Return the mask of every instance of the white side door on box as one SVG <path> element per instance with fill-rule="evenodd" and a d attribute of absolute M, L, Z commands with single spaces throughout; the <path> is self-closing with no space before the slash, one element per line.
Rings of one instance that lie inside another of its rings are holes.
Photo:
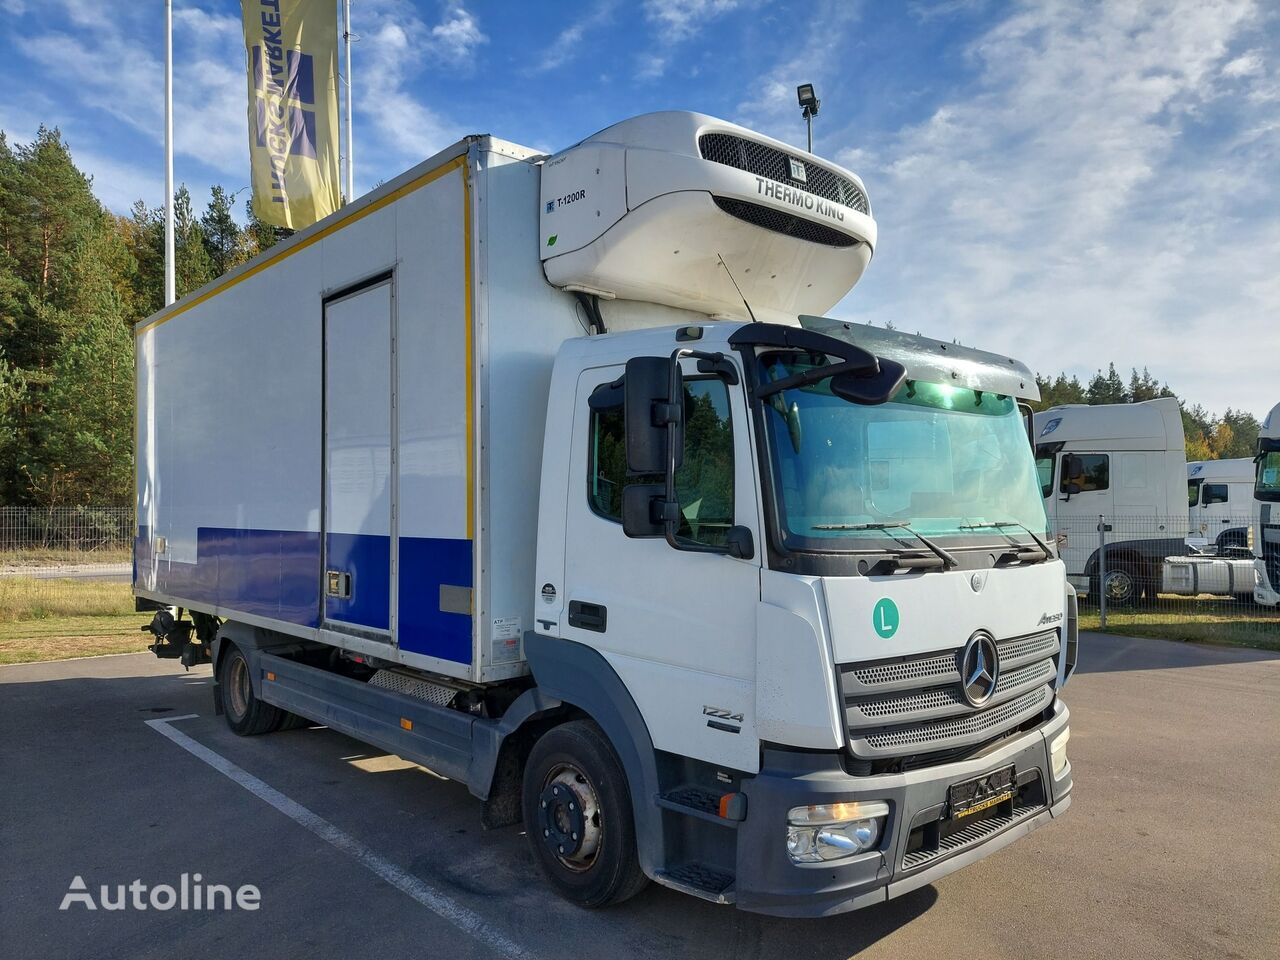
<path fill-rule="evenodd" d="M 323 619 L 326 628 L 389 641 L 392 635 L 392 585 L 393 581 L 392 360 L 393 286 L 389 278 L 324 303 L 325 342 L 324 546 Z"/>

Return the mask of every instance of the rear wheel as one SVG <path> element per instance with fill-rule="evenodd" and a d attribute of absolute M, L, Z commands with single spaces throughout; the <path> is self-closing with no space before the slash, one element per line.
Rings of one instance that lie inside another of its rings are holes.
<path fill-rule="evenodd" d="M 283 711 L 258 699 L 254 693 L 248 660 L 237 647 L 232 646 L 223 657 L 219 665 L 219 698 L 227 722 L 232 731 L 241 736 L 257 735 L 278 730 L 288 715 Z"/>
<path fill-rule="evenodd" d="M 605 735 L 593 722 L 581 720 L 555 727 L 534 744 L 525 769 L 522 792 L 523 820 L 534 857 L 555 890 L 566 899 L 581 906 L 595 908 L 619 903 L 637 894 L 648 882 L 638 863 L 633 813 L 628 786 L 622 766 Z"/>

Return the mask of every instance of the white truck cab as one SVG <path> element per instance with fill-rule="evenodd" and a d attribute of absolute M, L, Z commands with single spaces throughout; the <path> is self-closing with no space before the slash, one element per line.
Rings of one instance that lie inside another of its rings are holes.
<path fill-rule="evenodd" d="M 1075 600 L 1051 543 L 1021 400 L 1037 397 L 1034 377 L 1016 360 L 944 342 L 823 318 L 870 262 L 877 232 L 862 182 L 850 171 L 740 127 L 695 113 L 661 113 L 621 123 L 551 158 L 486 136 L 467 139 L 139 326 L 139 520 L 134 591 L 156 607 L 156 653 L 215 664 L 218 708 L 238 734 L 266 733 L 294 717 L 323 723 L 456 779 L 482 800 L 486 827 L 523 822 L 536 862 L 557 892 L 584 907 L 618 903 L 652 880 L 706 899 L 777 916 L 819 916 L 874 904 L 934 881 L 1061 815 L 1071 801 L 1067 708 L 1059 697 L 1077 659 Z"/>
<path fill-rule="evenodd" d="M 1253 550 L 1255 557 L 1255 583 L 1254 598 L 1257 603 L 1268 606 L 1280 605 L 1280 404 L 1276 404 L 1269 412 L 1260 429 L 1255 467 Z"/>
<path fill-rule="evenodd" d="M 1252 510 L 1255 470 L 1253 458 L 1233 458 L 1221 460 L 1192 461 L 1187 463 L 1189 527 L 1188 545 L 1223 555 L 1248 551 L 1250 517 Z"/>
<path fill-rule="evenodd" d="M 1057 535 L 1066 537 L 1062 552 L 1069 579 L 1080 595 L 1096 595 L 1099 589 L 1098 518 L 1105 515 L 1114 535 L 1109 537 L 1105 577 L 1108 603 L 1127 606 L 1160 586 L 1163 559 L 1186 551 L 1185 448 L 1180 409 L 1176 398 L 1163 398 L 1131 404 L 1060 405 L 1034 415 L 1037 468 L 1050 524 Z"/>

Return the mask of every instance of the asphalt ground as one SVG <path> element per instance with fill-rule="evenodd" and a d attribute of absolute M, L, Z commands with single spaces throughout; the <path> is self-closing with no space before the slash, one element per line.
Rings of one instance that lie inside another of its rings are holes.
<path fill-rule="evenodd" d="M 1276 958 L 1280 952 L 1280 657 L 1262 652 L 1086 634 L 1080 671 L 1065 691 L 1071 711 L 1074 805 L 1064 818 L 934 885 L 877 908 L 815 921 L 782 920 L 740 913 L 652 885 L 633 901 L 608 911 L 584 912 L 557 899 L 542 883 L 519 828 L 482 831 L 478 804 L 462 786 L 324 728 L 238 739 L 213 715 L 208 667 L 190 671 L 146 654 L 0 667 L 0 957 L 163 958 L 531 957 L 882 958 Z M 58 910 L 76 875 L 98 899 L 101 884 L 179 884 L 183 872 L 234 888 L 252 883 L 262 896 L 255 911 Z"/>

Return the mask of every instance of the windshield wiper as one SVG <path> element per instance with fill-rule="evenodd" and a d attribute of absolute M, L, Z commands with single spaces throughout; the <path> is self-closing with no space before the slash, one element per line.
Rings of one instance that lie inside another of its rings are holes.
<path fill-rule="evenodd" d="M 812 526 L 816 530 L 873 530 L 902 529 L 919 541 L 942 561 L 944 567 L 957 566 L 959 562 L 956 557 L 931 540 L 912 529 L 908 521 L 903 520 L 850 524 L 822 524 Z"/>
<path fill-rule="evenodd" d="M 960 525 L 960 529 L 994 528 L 1002 531 L 1006 528 L 1013 527 L 1021 528 L 1031 537 L 1035 545 L 1021 543 L 1011 536 L 1009 538 L 1015 546 L 1023 550 L 1038 549 L 1043 553 L 1042 559 L 1051 559 L 1053 555 L 1050 545 L 1026 525 L 1017 521 L 1008 520 L 1006 521 L 982 521 Z"/>

